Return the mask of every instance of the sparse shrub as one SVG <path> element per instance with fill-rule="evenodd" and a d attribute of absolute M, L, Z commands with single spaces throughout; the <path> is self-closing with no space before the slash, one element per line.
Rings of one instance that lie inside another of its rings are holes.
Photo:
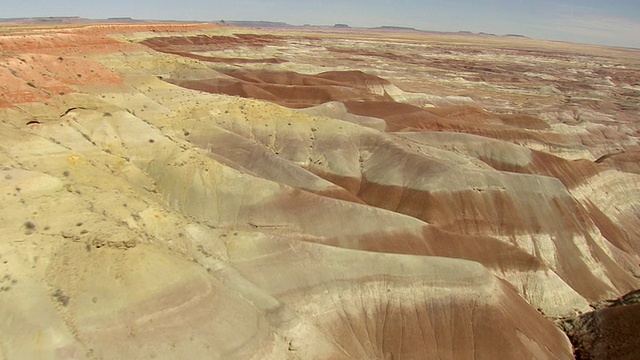
<path fill-rule="evenodd" d="M 25 229 L 25 235 L 29 235 L 35 232 L 36 226 L 37 225 L 33 222 L 29 220 L 27 220 L 23 225 Z"/>
<path fill-rule="evenodd" d="M 66 307 L 68 305 L 70 298 L 70 297 L 64 294 L 61 289 L 57 289 L 53 295 L 54 298 L 62 305 Z"/>
<path fill-rule="evenodd" d="M 31 231 L 35 230 L 36 226 L 36 224 L 29 220 L 28 220 L 24 223 L 24 227 L 29 231 Z"/>

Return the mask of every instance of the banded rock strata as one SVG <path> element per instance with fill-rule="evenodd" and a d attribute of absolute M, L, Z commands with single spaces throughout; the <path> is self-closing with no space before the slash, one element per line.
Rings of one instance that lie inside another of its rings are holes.
<path fill-rule="evenodd" d="M 3 238 L 0 244 L 0 313 L 3 319 L 0 352 L 4 358 L 334 358 L 511 358 L 572 359 L 572 344 L 550 319 L 588 311 L 591 304 L 638 288 L 639 176 L 636 168 L 639 77 L 637 51 L 566 45 L 531 40 L 366 31 L 316 33 L 273 30 L 272 35 L 241 28 L 175 24 L 130 24 L 45 28 L 4 28 L 1 33 L 0 153 Z"/>

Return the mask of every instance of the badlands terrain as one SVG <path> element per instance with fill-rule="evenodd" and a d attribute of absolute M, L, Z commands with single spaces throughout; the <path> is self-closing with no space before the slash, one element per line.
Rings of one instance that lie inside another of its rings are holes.
<path fill-rule="evenodd" d="M 0 26 L 0 359 L 548 359 L 637 358 L 638 307 L 637 294 L 614 300 L 640 287 L 640 51 L 498 36 L 430 33 L 414 31 L 313 28 L 262 29 L 177 23 L 166 24 Z"/>

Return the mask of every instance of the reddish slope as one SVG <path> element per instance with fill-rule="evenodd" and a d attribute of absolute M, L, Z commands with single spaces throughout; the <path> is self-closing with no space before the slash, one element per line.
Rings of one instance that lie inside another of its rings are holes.
<path fill-rule="evenodd" d="M 343 101 L 347 100 L 362 101 L 374 101 L 389 100 L 389 95 L 372 92 L 372 88 L 382 88 L 387 82 L 380 78 L 357 71 L 337 72 L 329 72 L 316 75 L 305 75 L 292 72 L 252 72 L 242 70 L 226 73 L 233 79 L 223 80 L 216 79 L 188 80 L 167 80 L 170 82 L 191 89 L 270 101 L 285 106 L 293 108 L 303 108 L 317 105 L 332 101 Z"/>

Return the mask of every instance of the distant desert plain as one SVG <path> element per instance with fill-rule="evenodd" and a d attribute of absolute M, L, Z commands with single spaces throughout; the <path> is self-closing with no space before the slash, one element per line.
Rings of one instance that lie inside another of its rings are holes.
<path fill-rule="evenodd" d="M 396 28 L 362 29 L 319 27 L 254 28 L 200 23 L 0 25 L 0 359 L 574 359 L 637 359 L 640 355 L 640 300 L 640 194 L 640 50 L 545 41 L 522 37 L 459 33 L 435 33 Z"/>

